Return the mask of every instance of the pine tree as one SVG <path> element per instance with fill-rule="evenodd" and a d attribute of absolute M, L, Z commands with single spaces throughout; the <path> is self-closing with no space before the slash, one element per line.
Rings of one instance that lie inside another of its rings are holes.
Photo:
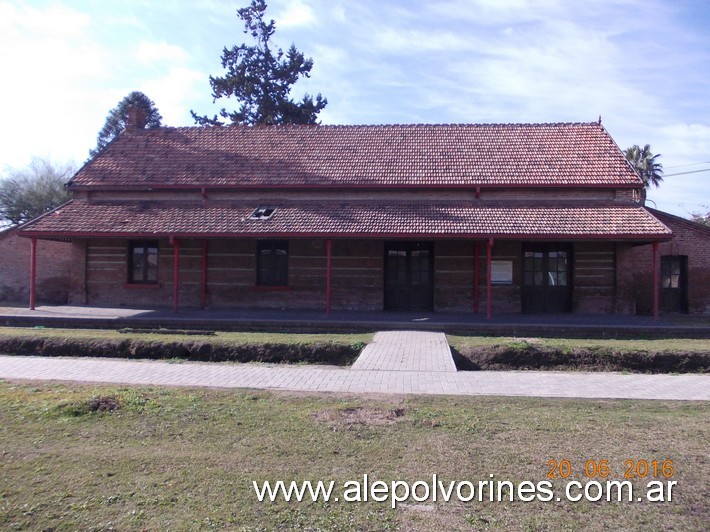
<path fill-rule="evenodd" d="M 256 43 L 252 45 L 244 44 L 223 50 L 221 61 L 226 73 L 220 77 L 210 76 L 209 80 L 212 88 L 213 101 L 223 97 L 235 97 L 240 103 L 239 109 L 231 112 L 222 107 L 219 115 L 233 124 L 251 125 L 298 124 L 317 124 L 317 114 L 327 105 L 327 99 L 318 94 L 314 98 L 307 93 L 298 103 L 290 98 L 291 89 L 301 76 L 308 78 L 314 62 L 297 50 L 294 44 L 284 53 L 281 48 L 272 48 L 271 39 L 275 31 L 275 20 L 266 22 L 264 18 L 267 6 L 264 0 L 252 0 L 250 5 L 237 11 L 239 17 L 244 23 L 244 33 L 250 33 Z M 191 110 L 195 122 L 200 125 L 224 125 L 218 117 L 199 116 Z"/>
<path fill-rule="evenodd" d="M 140 108 L 145 112 L 146 120 L 146 128 L 156 128 L 162 126 L 162 118 L 154 102 L 143 93 L 139 91 L 133 91 L 120 101 L 117 106 L 110 111 L 103 127 L 100 131 L 97 137 L 97 147 L 89 151 L 91 159 L 98 154 L 115 138 L 125 130 L 128 119 L 128 111 L 130 107 L 135 106 Z"/>

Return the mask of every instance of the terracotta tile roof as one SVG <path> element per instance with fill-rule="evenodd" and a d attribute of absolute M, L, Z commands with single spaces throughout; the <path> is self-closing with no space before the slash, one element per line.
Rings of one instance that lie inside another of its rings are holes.
<path fill-rule="evenodd" d="M 277 209 L 266 221 L 249 219 L 259 204 L 254 202 L 89 202 L 74 200 L 65 206 L 26 225 L 22 231 L 26 236 L 81 237 L 143 236 L 168 237 L 268 237 L 273 236 L 296 237 L 404 237 L 411 236 L 437 238 L 464 236 L 526 238 L 607 238 L 636 239 L 670 237 L 671 231 L 643 208 L 633 204 L 565 205 L 474 205 L 470 202 L 438 203 L 331 202 L 282 202 L 269 205 Z"/>
<path fill-rule="evenodd" d="M 334 186 L 494 186 L 498 185 L 563 186 L 641 186 L 641 181 L 632 170 L 609 134 L 597 123 L 556 124 L 389 125 L 385 126 L 286 126 L 186 128 L 164 128 L 123 133 L 99 156 L 79 171 L 72 181 L 75 187 L 175 186 L 235 187 Z"/>

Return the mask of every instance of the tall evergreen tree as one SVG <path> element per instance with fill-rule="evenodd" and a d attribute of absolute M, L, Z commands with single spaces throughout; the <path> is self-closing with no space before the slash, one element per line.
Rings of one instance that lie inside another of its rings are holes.
<path fill-rule="evenodd" d="M 642 203 L 645 203 L 647 191 L 652 185 L 658 187 L 663 180 L 663 167 L 661 163 L 657 161 L 661 154 L 654 155 L 651 151 L 651 145 L 647 144 L 642 148 L 635 144 L 624 151 L 626 158 L 634 168 L 643 181 L 644 185 L 642 192 Z"/>
<path fill-rule="evenodd" d="M 120 101 L 117 106 L 110 111 L 103 127 L 98 134 L 96 148 L 90 150 L 90 157 L 93 158 L 99 153 L 115 138 L 125 130 L 128 119 L 128 112 L 129 108 L 134 106 L 143 110 L 146 117 L 146 128 L 156 128 L 162 126 L 162 118 L 154 102 L 143 93 L 139 91 L 133 91 Z"/>
<path fill-rule="evenodd" d="M 318 94 L 314 97 L 306 93 L 300 102 L 290 98 L 291 89 L 301 76 L 309 78 L 314 61 L 297 50 L 294 44 L 285 52 L 280 48 L 273 48 L 271 42 L 275 29 L 275 20 L 266 21 L 264 17 L 267 6 L 265 0 L 252 0 L 250 5 L 237 11 L 238 16 L 244 23 L 244 33 L 249 33 L 256 42 L 252 45 L 244 44 L 223 50 L 221 61 L 226 73 L 220 77 L 209 76 L 214 101 L 223 97 L 235 97 L 240 103 L 239 109 L 231 112 L 222 107 L 219 115 L 233 124 L 251 125 L 298 124 L 317 124 L 317 114 L 327 105 L 327 99 Z M 224 124 L 215 114 L 213 118 L 190 112 L 198 125 L 220 125 Z"/>

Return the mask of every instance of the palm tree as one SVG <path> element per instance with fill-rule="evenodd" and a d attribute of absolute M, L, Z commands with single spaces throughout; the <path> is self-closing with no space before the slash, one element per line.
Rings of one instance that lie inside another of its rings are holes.
<path fill-rule="evenodd" d="M 663 179 L 663 167 L 661 163 L 657 161 L 661 154 L 652 155 L 650 144 L 646 144 L 642 149 L 636 144 L 624 151 L 626 158 L 641 178 L 644 184 L 641 194 L 641 203 L 645 204 L 647 190 L 652 186 L 658 187 Z"/>

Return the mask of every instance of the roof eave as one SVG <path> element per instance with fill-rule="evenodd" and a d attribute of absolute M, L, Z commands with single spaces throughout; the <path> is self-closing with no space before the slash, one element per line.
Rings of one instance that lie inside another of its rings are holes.
<path fill-rule="evenodd" d="M 312 184 L 220 184 L 193 185 L 160 183 L 147 185 L 72 185 L 67 188 L 72 191 L 105 191 L 124 192 L 174 190 L 188 191 L 217 190 L 287 190 L 291 191 L 304 190 L 327 190 L 331 192 L 338 189 L 359 190 L 405 189 L 410 190 L 466 190 L 520 188 L 533 189 L 537 188 L 548 189 L 593 188 L 622 189 L 639 189 L 644 187 L 640 184 L 632 183 L 544 183 L 537 184 L 525 183 L 497 183 L 445 184 L 436 183 L 412 184 L 371 184 L 367 183 L 357 184 L 344 184 L 334 183 Z"/>
<path fill-rule="evenodd" d="M 378 233 L 344 232 L 274 232 L 212 233 L 150 232 L 46 232 L 29 230 L 21 232 L 20 236 L 32 238 L 134 238 L 221 239 L 248 238 L 252 239 L 283 238 L 302 239 L 306 238 L 317 239 L 411 239 L 448 240 L 484 240 L 492 238 L 499 240 L 594 240 L 634 241 L 646 242 L 671 240 L 672 235 L 667 233 L 651 234 L 599 234 L 589 233 L 585 234 L 541 233 L 532 234 L 528 233 L 407 233 L 382 232 Z"/>

